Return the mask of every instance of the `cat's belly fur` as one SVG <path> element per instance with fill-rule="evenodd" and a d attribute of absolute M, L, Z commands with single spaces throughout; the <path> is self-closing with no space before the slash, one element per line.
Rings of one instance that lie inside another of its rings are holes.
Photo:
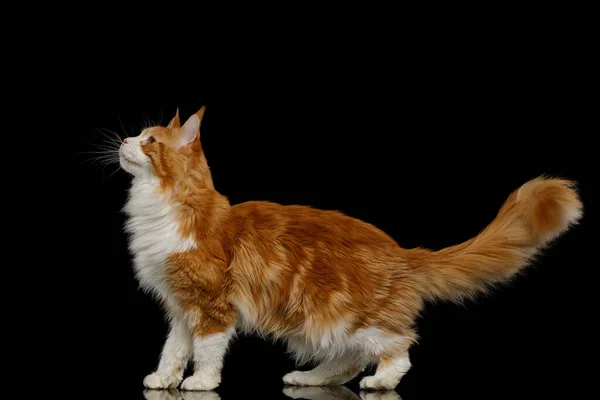
<path fill-rule="evenodd" d="M 332 270 L 317 263 L 296 268 L 286 265 L 261 261 L 257 250 L 245 249 L 245 262 L 235 258 L 230 268 L 235 278 L 233 302 L 238 311 L 237 327 L 239 331 L 256 332 L 267 337 L 273 337 L 284 340 L 297 360 L 303 361 L 312 359 L 323 361 L 350 354 L 360 355 L 376 353 L 377 349 L 386 347 L 388 342 L 404 337 L 404 328 L 411 328 L 415 313 L 402 302 L 409 299 L 420 303 L 414 291 L 392 281 L 397 277 L 386 268 L 402 268 L 396 265 L 374 265 L 374 271 L 363 268 L 366 273 L 372 272 L 370 277 L 351 277 L 348 273 Z M 349 255 L 339 257 L 335 262 L 346 261 L 350 264 L 358 260 Z M 318 271 L 321 267 L 324 275 L 320 277 Z M 360 286 L 360 278 L 364 278 L 364 285 Z M 382 284 L 374 289 L 376 283 Z"/>

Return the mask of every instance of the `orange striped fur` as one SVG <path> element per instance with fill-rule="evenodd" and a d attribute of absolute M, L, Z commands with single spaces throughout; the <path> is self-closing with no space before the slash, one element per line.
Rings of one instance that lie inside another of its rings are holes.
<path fill-rule="evenodd" d="M 320 210 L 304 206 L 287 206 L 261 201 L 254 201 L 233 205 L 215 190 L 201 144 L 199 126 L 204 112 L 204 107 L 181 126 L 178 113 L 167 127 L 151 127 L 121 146 L 122 167 L 134 175 L 132 191 L 126 210 L 130 217 L 128 225 L 138 276 L 146 288 L 156 293 L 165 306 L 172 320 L 173 328 L 164 350 L 159 369 L 144 382 L 148 388 L 176 387 L 182 379 L 182 364 L 192 357 L 196 363 L 195 373 L 181 385 L 184 390 L 209 390 L 219 385 L 222 358 L 233 328 L 285 340 L 299 360 L 313 359 L 323 363 L 313 371 L 289 373 L 284 379 L 287 384 L 306 385 L 342 384 L 355 376 L 369 363 L 379 363 L 378 372 L 360 382 L 362 388 L 389 389 L 395 387 L 409 367 L 408 348 L 416 340 L 415 321 L 427 299 L 459 300 L 485 289 L 487 285 L 505 281 L 527 265 L 535 255 L 580 218 L 583 209 L 572 181 L 541 177 L 526 183 L 510 195 L 494 220 L 476 237 L 464 243 L 437 251 L 401 248 L 393 239 L 373 225 L 334 211 Z M 143 214 L 141 210 L 152 195 L 161 201 L 155 213 Z M 158 218 L 164 208 L 172 211 L 152 229 L 142 228 Z M 153 256 L 153 249 L 164 248 L 167 254 Z M 155 237 L 147 232 L 163 232 Z"/>

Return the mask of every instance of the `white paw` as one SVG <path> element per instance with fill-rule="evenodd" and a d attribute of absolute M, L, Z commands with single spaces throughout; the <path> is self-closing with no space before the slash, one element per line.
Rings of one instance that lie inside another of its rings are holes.
<path fill-rule="evenodd" d="M 360 396 L 361 400 L 401 400 L 400 396 L 397 392 L 392 390 L 387 391 L 371 392 L 360 392 Z"/>
<path fill-rule="evenodd" d="M 304 372 L 302 371 L 294 371 L 287 374 L 283 378 L 283 382 L 288 385 L 311 386 L 317 386 L 327 384 L 322 377 L 313 374 L 309 371 Z"/>
<path fill-rule="evenodd" d="M 179 377 L 170 375 L 163 375 L 158 373 L 154 373 L 147 376 L 144 380 L 143 384 L 145 388 L 152 389 L 171 389 L 176 388 L 179 384 L 181 380 Z"/>
<path fill-rule="evenodd" d="M 369 376 L 362 379 L 360 383 L 360 388 L 363 389 L 388 390 L 393 390 L 399 383 L 399 379 L 371 376 Z"/>
<path fill-rule="evenodd" d="M 209 391 L 214 389 L 218 387 L 220 383 L 220 377 L 216 377 L 198 376 L 194 375 L 184 380 L 183 384 L 181 386 L 181 390 L 188 391 Z"/>

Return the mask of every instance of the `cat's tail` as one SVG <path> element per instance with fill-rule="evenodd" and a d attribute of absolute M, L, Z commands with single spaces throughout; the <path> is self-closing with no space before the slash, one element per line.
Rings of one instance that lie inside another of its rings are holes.
<path fill-rule="evenodd" d="M 530 263 L 535 256 L 554 239 L 578 221 L 582 215 L 582 204 L 576 191 L 574 182 L 563 179 L 540 177 L 528 182 L 512 193 L 504 203 L 495 219 L 478 236 L 461 244 L 445 248 L 439 251 L 431 251 L 419 248 L 406 251 L 406 259 L 421 282 L 424 298 L 459 301 L 486 289 L 490 284 L 499 283 L 507 280 Z"/>

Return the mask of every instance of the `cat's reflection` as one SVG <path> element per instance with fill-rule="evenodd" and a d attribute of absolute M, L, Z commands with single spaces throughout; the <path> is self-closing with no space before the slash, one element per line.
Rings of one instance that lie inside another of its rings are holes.
<path fill-rule="evenodd" d="M 392 390 L 386 391 L 376 391 L 372 392 L 362 391 L 357 395 L 349 389 L 343 386 L 321 387 L 288 386 L 284 388 L 283 393 L 287 396 L 293 399 L 320 400 L 402 400 L 398 393 Z"/>
<path fill-rule="evenodd" d="M 146 400 L 220 400 L 220 396 L 216 392 L 212 391 L 181 391 L 174 389 L 170 390 L 144 390 L 144 396 Z"/>
<path fill-rule="evenodd" d="M 343 386 L 321 387 L 288 386 L 283 389 L 283 393 L 287 396 L 293 399 L 320 400 L 402 400 L 398 393 L 392 390 L 386 391 L 376 391 L 372 392 L 362 391 L 357 395 L 349 389 Z M 170 390 L 144 390 L 144 396 L 146 400 L 220 400 L 220 395 L 213 391 L 181 391 L 174 389 Z"/>

